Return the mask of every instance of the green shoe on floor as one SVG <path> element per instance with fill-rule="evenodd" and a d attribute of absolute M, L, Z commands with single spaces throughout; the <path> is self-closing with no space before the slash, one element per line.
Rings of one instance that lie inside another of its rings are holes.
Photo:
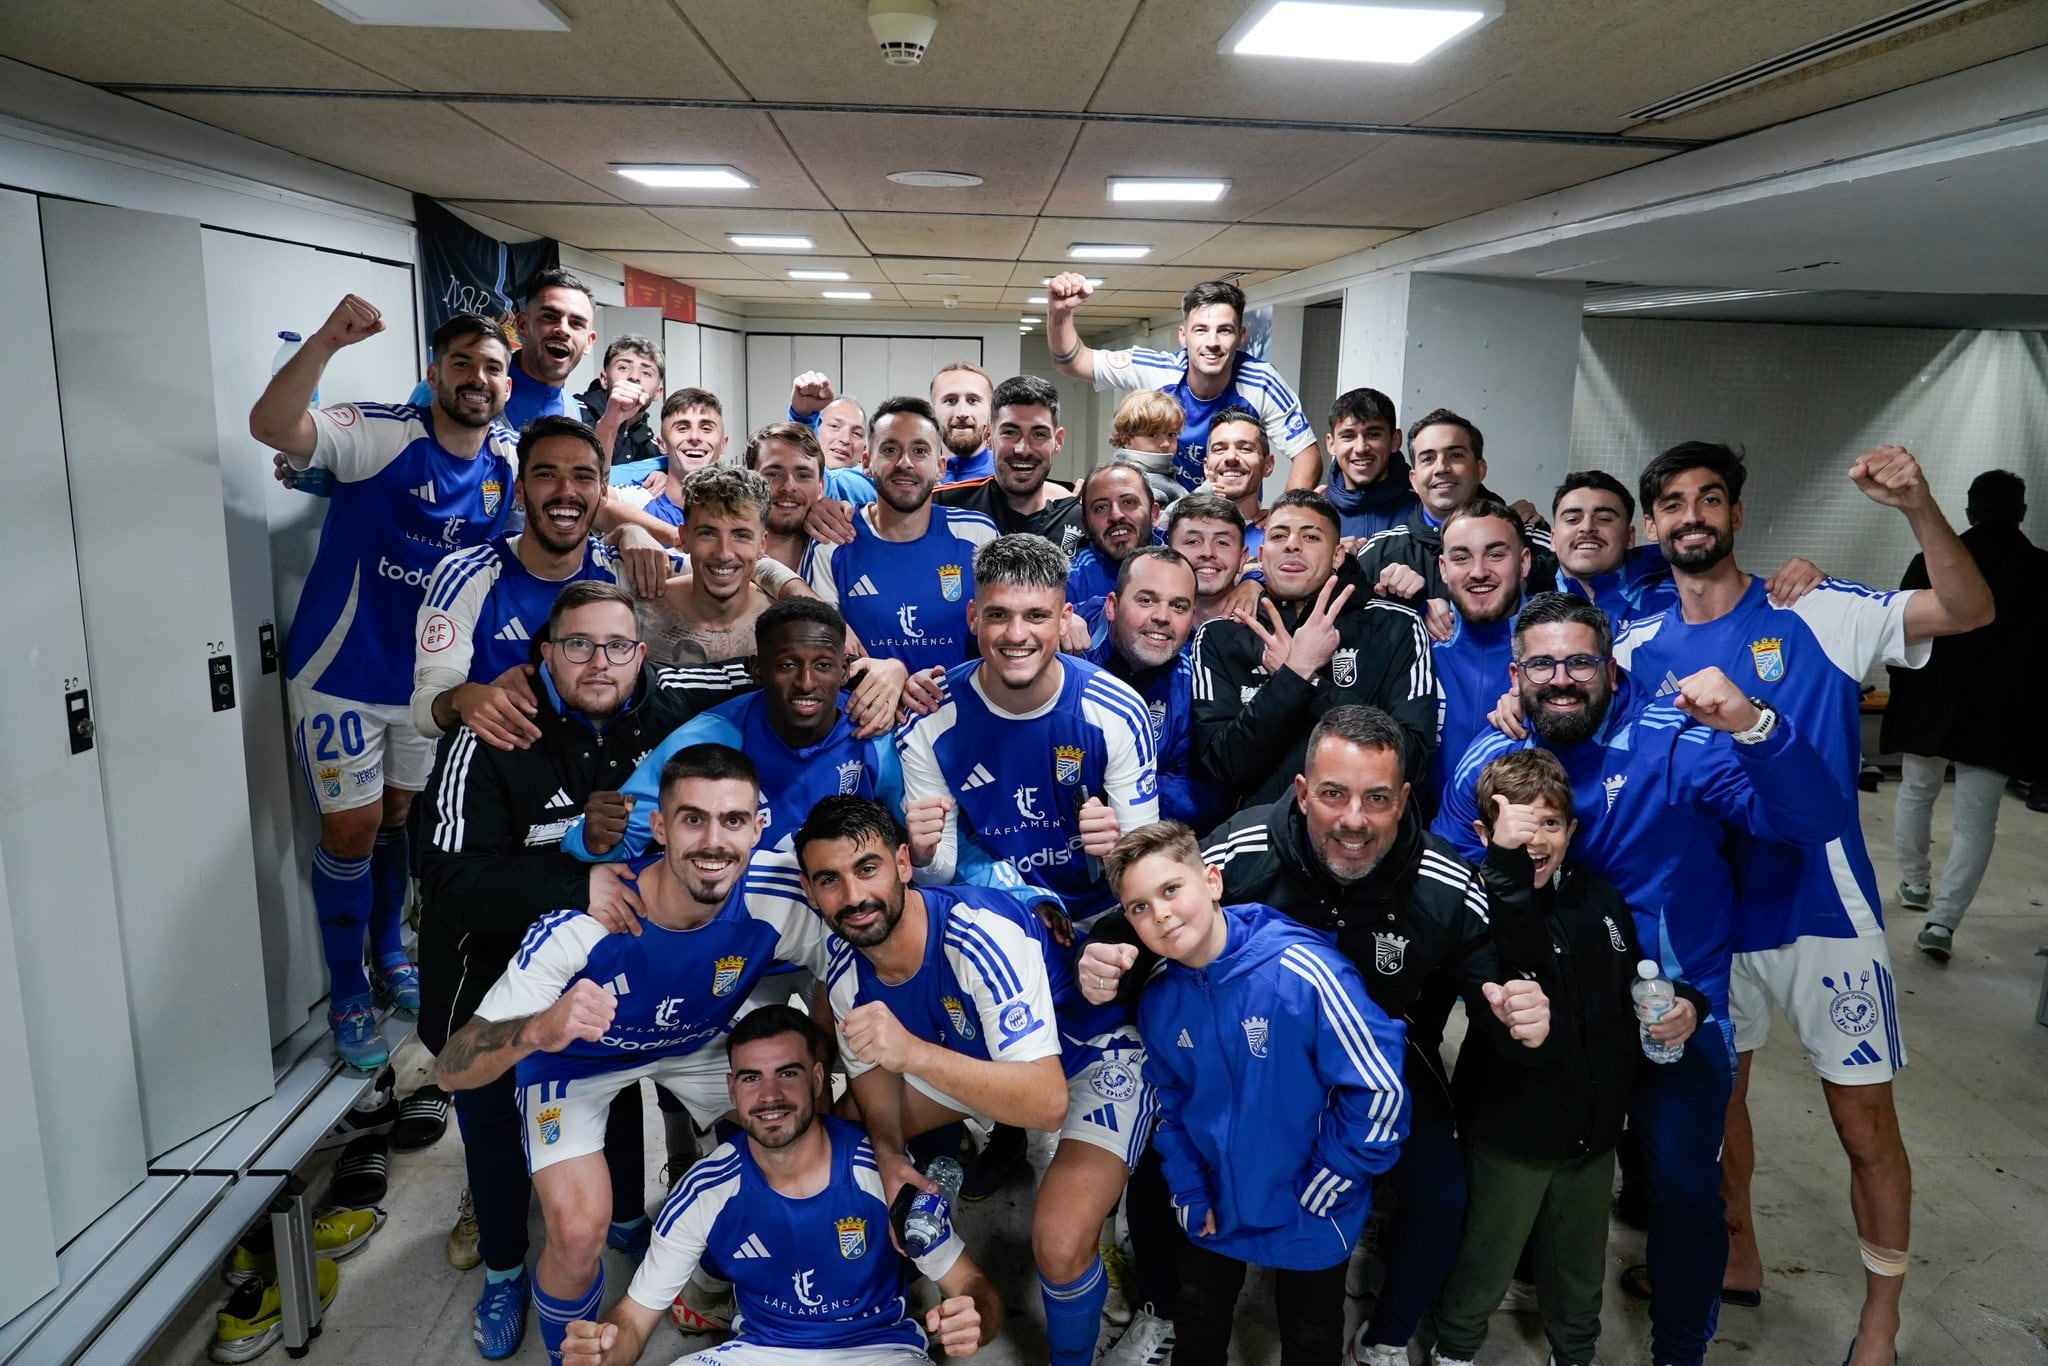
<path fill-rule="evenodd" d="M 316 1258 L 342 1260 L 353 1254 L 380 1228 L 387 1216 L 381 1207 L 354 1209 L 330 1207 L 316 1211 L 312 1218 L 311 1241 Z M 221 1274 L 229 1285 L 238 1287 L 250 1281 L 276 1277 L 275 1258 L 267 1223 L 237 1244 Z"/>
<path fill-rule="evenodd" d="M 1938 963 L 1946 964 L 1952 956 L 1953 931 L 1945 926 L 1930 923 L 1923 928 L 1917 936 L 1916 943 L 1923 953 Z"/>
<path fill-rule="evenodd" d="M 249 1280 L 235 1290 L 217 1316 L 217 1329 L 208 1355 L 214 1362 L 237 1363 L 249 1361 L 260 1355 L 282 1337 L 282 1311 L 280 1286 L 274 1277 Z M 339 1286 L 339 1268 L 335 1262 L 324 1257 L 315 1261 L 316 1283 L 322 1311 L 331 1303 Z"/>
<path fill-rule="evenodd" d="M 1898 900 L 1903 908 L 1910 911 L 1923 912 L 1929 909 L 1931 902 L 1931 887 L 1916 887 L 1902 881 L 1898 885 Z"/>

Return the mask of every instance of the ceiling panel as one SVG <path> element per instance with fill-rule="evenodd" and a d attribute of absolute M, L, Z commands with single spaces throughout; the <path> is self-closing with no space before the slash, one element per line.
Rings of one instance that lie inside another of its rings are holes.
<path fill-rule="evenodd" d="M 949 296 L 961 303 L 973 306 L 990 306 L 1019 301 L 1014 298 L 1015 291 L 1005 288 L 974 285 L 915 283 L 903 283 L 895 287 L 895 293 L 906 300 L 923 303 L 941 303 Z"/>
<path fill-rule="evenodd" d="M 1186 219 L 1168 220 L 1157 218 L 1120 220 L 1083 218 L 1042 219 L 1036 223 L 1022 253 L 1025 259 L 1057 264 L 1060 269 L 1072 269 L 1091 276 L 1107 276 L 1095 267 L 1105 263 L 1067 260 L 1068 247 L 1077 243 L 1150 245 L 1153 251 L 1136 264 L 1171 260 L 1189 251 L 1216 234 L 1223 224 Z"/>
<path fill-rule="evenodd" d="M 637 203 L 764 209 L 824 209 L 832 207 L 789 151 L 768 115 L 754 112 L 546 105 L 460 105 L 469 116 L 557 167 L 624 200 Z M 756 189 L 736 191 L 664 190 L 642 186 L 615 173 L 612 163 L 730 164 L 756 183 Z"/>
<path fill-rule="evenodd" d="M 759 281 L 768 278 L 735 257 L 718 253 L 652 252 L 616 251 L 602 253 L 616 261 L 674 279 L 690 282 L 721 282 L 733 280 Z M 725 283 L 718 283 L 715 292 L 726 292 Z"/>
<path fill-rule="evenodd" d="M 1118 288 L 1142 279 L 1157 267 L 1143 262 L 1059 262 L 1025 261 L 1011 268 L 1008 278 L 1012 286 L 1029 287 L 1029 292 L 1042 293 L 1049 277 L 1070 269 L 1084 274 L 1086 278 L 1104 280 L 1101 289 Z"/>
<path fill-rule="evenodd" d="M 839 214 L 830 211 L 762 210 L 739 207 L 684 207 L 650 206 L 647 211 L 701 242 L 732 250 L 727 234 L 790 234 L 810 236 L 815 246 L 812 250 L 785 253 L 792 264 L 820 255 L 866 255 L 864 248 Z"/>
<path fill-rule="evenodd" d="M 844 216 L 870 252 L 881 255 L 1014 261 L 1021 254 L 1035 220 L 1023 217 L 1009 218 L 982 217 L 971 214 L 896 214 L 849 212 Z"/>
<path fill-rule="evenodd" d="M 738 98 L 745 95 L 667 0 L 550 0 L 570 21 L 567 33 L 354 25 L 311 0 L 236 0 L 243 7 L 336 53 L 415 89 L 577 94 Z M 112 0 L 124 7 L 135 0 Z"/>
<path fill-rule="evenodd" d="M 864 255 L 824 256 L 812 253 L 737 253 L 738 259 L 766 278 L 787 279 L 786 272 L 791 268 L 842 270 L 848 274 L 850 284 L 887 282 L 890 278 L 875 261 Z M 795 282 L 800 287 L 807 287 L 821 282 Z"/>
<path fill-rule="evenodd" d="M 612 196 L 538 159 L 445 105 L 318 98 L 168 94 L 145 97 L 149 103 L 299 154 L 402 187 L 443 198 L 495 200 L 525 198 L 583 201 L 608 199 Z"/>
<path fill-rule="evenodd" d="M 1371 139 L 1361 156 L 1320 183 L 1269 209 L 1264 217 L 1299 223 L 1376 223 L 1421 228 L 1606 175 L 1670 155 L 1657 149 L 1616 149 L 1420 138 Z"/>
<path fill-rule="evenodd" d="M 775 0 L 772 6 L 717 0 L 676 0 L 680 10 L 718 53 L 728 71 L 757 99 L 998 108 L 1083 109 L 1139 0 L 948 0 L 923 63 L 913 67 L 891 67 L 882 60 L 866 22 L 865 5 L 853 0 Z"/>
<path fill-rule="evenodd" d="M 1179 295 L 1196 284 L 1216 278 L 1219 272 L 1212 268 L 1184 266 L 1160 266 L 1145 272 L 1127 285 L 1132 289 L 1156 292 L 1171 291 L 1177 300 Z M 1245 288 L 1277 278 L 1285 272 L 1275 269 L 1245 271 L 1235 282 Z"/>
<path fill-rule="evenodd" d="M 892 257 L 876 262 L 888 279 L 905 284 L 926 284 L 949 288 L 961 286 L 999 287 L 1008 283 L 1012 267 L 1009 262 L 931 257 L 924 258 Z M 928 278 L 935 275 L 960 278 Z"/>
<path fill-rule="evenodd" d="M 947 117 L 780 113 L 773 119 L 803 164 L 834 205 L 842 209 L 941 213 L 963 209 L 986 213 L 1031 214 L 1040 211 L 1082 126 L 1078 123 Z M 982 176 L 984 185 L 963 189 L 933 189 L 901 186 L 885 179 L 889 173 L 907 170 L 951 170 Z"/>
<path fill-rule="evenodd" d="M 714 251 L 717 244 L 698 241 L 639 207 L 458 201 L 456 206 L 529 231 L 594 250 L 627 249 L 665 251 L 702 252 Z"/>
<path fill-rule="evenodd" d="M 75 5 L 19 3 L 0 6 L 0 54 L 90 83 L 161 82 L 387 89 L 399 85 L 370 68 L 341 57 L 226 0 L 106 0 L 84 16 Z"/>
<path fill-rule="evenodd" d="M 1312 185 L 1358 156 L 1367 139 L 1348 134 L 1113 124 L 1094 124 L 1084 128 L 1046 205 L 1045 213 L 1098 218 L 1156 218 L 1164 211 L 1158 203 L 1116 203 L 1109 200 L 1107 182 L 1111 175 L 1227 179 L 1232 185 L 1216 205 L 1171 206 L 1169 212 L 1184 209 L 1189 215 L 1244 220 Z"/>
<path fill-rule="evenodd" d="M 1226 269 L 1256 266 L 1274 269 L 1300 269 L 1356 252 L 1403 234 L 1402 229 L 1381 229 L 1242 224 L 1226 227 L 1197 246 L 1172 258 L 1169 264 L 1201 264 Z"/>

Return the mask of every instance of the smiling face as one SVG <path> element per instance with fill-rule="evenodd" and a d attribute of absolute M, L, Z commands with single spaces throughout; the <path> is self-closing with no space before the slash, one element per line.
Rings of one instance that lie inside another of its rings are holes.
<path fill-rule="evenodd" d="M 909 848 L 906 844 L 893 851 L 872 838 L 810 840 L 801 847 L 800 856 L 806 890 L 832 932 L 857 949 L 874 949 L 887 941 L 900 921 L 906 904 L 906 889 L 911 877 Z"/>
<path fill-rule="evenodd" d="M 1572 680 L 1564 662 L 1575 656 L 1598 656 L 1598 637 L 1591 626 L 1569 622 L 1534 625 L 1518 634 L 1517 661 L 1510 669 L 1526 719 L 1543 739 L 1553 744 L 1576 744 L 1591 738 L 1598 731 L 1608 711 L 1616 682 L 1616 666 L 1611 659 L 1601 661 L 1589 680 Z M 1534 681 L 1521 661 L 1555 660 L 1555 671 L 1545 683 Z"/>
<path fill-rule="evenodd" d="M 1244 540 L 1242 531 L 1228 522 L 1215 518 L 1187 517 L 1177 524 L 1169 535 L 1169 544 L 1189 561 L 1195 572 L 1198 593 L 1205 598 L 1212 598 L 1228 590 L 1235 584 L 1243 560 Z"/>
<path fill-rule="evenodd" d="M 816 1119 L 818 1098 L 824 1091 L 823 1063 L 814 1060 L 808 1040 L 792 1031 L 753 1040 L 732 1049 L 727 1080 L 728 1097 L 740 1124 L 752 1142 L 763 1149 L 776 1150 L 789 1146 L 809 1131 Z"/>
<path fill-rule="evenodd" d="M 1327 735 L 1307 757 L 1304 772 L 1293 779 L 1297 806 L 1303 816 L 1312 853 L 1330 875 L 1342 884 L 1357 881 L 1371 872 L 1388 853 L 1397 835 L 1410 788 L 1403 779 L 1402 756 L 1392 748 L 1364 748 L 1336 735 Z"/>
<path fill-rule="evenodd" d="M 1061 628 L 1070 611 L 1063 590 L 1012 584 L 977 585 L 976 598 L 969 604 L 968 621 L 984 663 L 1002 685 L 1012 690 L 1028 690 L 1042 679 L 1058 658 Z"/>
<path fill-rule="evenodd" d="M 1089 542 L 1108 564 L 1119 564 L 1135 548 L 1150 541 L 1154 504 L 1148 487 L 1140 470 L 1126 466 L 1108 466 L 1090 476 L 1085 482 L 1084 525 Z"/>
<path fill-rule="evenodd" d="M 779 438 L 765 437 L 760 440 L 755 467 L 768 485 L 771 494 L 765 529 L 779 535 L 792 535 L 802 532 L 807 515 L 825 488 L 819 462 L 795 442 Z"/>
<path fill-rule="evenodd" d="M 681 547 L 689 555 L 692 578 L 699 591 L 720 602 L 727 602 L 750 586 L 763 545 L 764 523 L 753 507 L 726 511 L 694 506 L 688 510 L 682 528 Z"/>
<path fill-rule="evenodd" d="M 670 785 L 650 821 L 651 835 L 665 845 L 664 866 L 689 898 L 701 906 L 721 905 L 737 884 L 759 837 L 759 792 L 753 784 L 741 779 L 683 778 Z"/>
<path fill-rule="evenodd" d="M 1576 830 L 1576 822 L 1547 802 L 1539 800 L 1530 804 L 1536 820 L 1536 829 L 1525 847 L 1534 865 L 1535 883 L 1540 886 L 1554 874 L 1564 859 Z"/>
<path fill-rule="evenodd" d="M 931 401 L 940 421 L 945 447 L 956 456 L 972 456 L 988 443 L 992 386 L 987 378 L 972 371 L 948 370 L 935 375 L 931 387 Z"/>
<path fill-rule="evenodd" d="M 427 380 L 440 412 L 456 423 L 472 429 L 486 427 L 500 416 L 510 392 L 509 351 L 501 337 L 479 333 L 449 341 L 428 368 Z"/>
<path fill-rule="evenodd" d="M 1312 599 L 1335 570 L 1338 551 L 1337 529 L 1313 509 L 1299 506 L 1280 507 L 1269 516 L 1260 558 L 1269 594 L 1281 602 L 1297 602 Z"/>
<path fill-rule="evenodd" d="M 1191 570 L 1167 557 L 1149 555 L 1135 563 L 1126 582 L 1108 597 L 1103 608 L 1111 627 L 1112 647 L 1118 656 L 1141 669 L 1159 668 L 1173 661 L 1185 645 L 1193 628 L 1195 577 Z"/>
<path fill-rule="evenodd" d="M 661 429 L 661 445 L 675 471 L 685 475 L 714 464 L 725 451 L 727 440 L 721 415 L 714 410 L 703 407 L 685 407 L 663 418 Z"/>
<path fill-rule="evenodd" d="M 1733 554 L 1734 534 L 1742 526 L 1742 505 L 1730 496 L 1725 480 L 1710 469 L 1699 467 L 1677 473 L 1645 511 L 1646 528 L 1652 533 L 1674 571 L 1703 574 Z"/>
<path fill-rule="evenodd" d="M 942 457 L 938 435 L 930 422 L 914 412 L 891 412 L 874 423 L 869 467 L 880 499 L 898 513 L 909 514 L 926 505 L 938 481 Z"/>
<path fill-rule="evenodd" d="M 820 622 L 795 620 L 770 635 L 759 637 L 754 665 L 771 728 L 797 748 L 815 743 L 830 732 L 838 717 L 838 694 L 845 681 L 845 638 Z"/>
<path fill-rule="evenodd" d="M 622 350 L 606 365 L 600 377 L 602 386 L 608 391 L 623 380 L 636 385 L 644 395 L 652 396 L 658 409 L 661 396 L 661 371 L 654 359 L 638 352 Z"/>
<path fill-rule="evenodd" d="M 535 441 L 524 458 L 517 484 L 526 519 L 526 532 L 553 554 L 568 554 L 586 545 L 598 510 L 606 495 L 605 475 L 595 448 L 579 437 L 562 434 Z"/>
<path fill-rule="evenodd" d="M 1263 434 L 1256 424 L 1240 421 L 1222 423 L 1212 427 L 1205 462 L 1205 475 L 1216 493 L 1233 501 L 1250 500 L 1256 504 L 1264 481 L 1273 469 L 1273 457 L 1264 449 Z"/>
<path fill-rule="evenodd" d="M 1411 487 L 1428 511 L 1439 519 L 1472 499 L 1486 475 L 1486 462 L 1474 453 L 1468 429 L 1454 423 L 1436 423 L 1419 429 L 1413 439 Z"/>
<path fill-rule="evenodd" d="M 533 377 L 553 386 L 561 386 L 596 341 L 590 298 L 577 289 L 553 285 L 541 291 L 515 319 L 522 344 L 522 364 Z"/>
<path fill-rule="evenodd" d="M 989 436 L 996 486 L 1007 496 L 1017 498 L 1036 494 L 1049 477 L 1051 463 L 1062 447 L 1066 431 L 1056 425 L 1050 411 L 1042 405 L 1008 405 L 996 414 Z"/>
<path fill-rule="evenodd" d="M 862 468 L 866 462 L 868 448 L 866 424 L 860 406 L 849 399 L 837 399 L 820 411 L 817 434 L 830 468 Z"/>
<path fill-rule="evenodd" d="M 1362 421 L 1346 416 L 1339 420 L 1326 438 L 1333 464 L 1351 489 L 1360 489 L 1375 483 L 1386 473 L 1393 453 L 1400 448 L 1400 432 L 1387 422 L 1376 418 Z"/>
<path fill-rule="evenodd" d="M 1564 571 L 1584 580 L 1621 569 L 1626 551 L 1635 539 L 1622 500 L 1610 490 L 1584 487 L 1571 490 L 1560 497 L 1554 510 L 1553 548 Z"/>
<path fill-rule="evenodd" d="M 1217 303 L 1200 306 L 1186 313 L 1179 330 L 1180 347 L 1187 353 L 1190 373 L 1214 380 L 1226 376 L 1232 367 L 1235 353 L 1242 339 L 1242 323 L 1235 309 L 1228 304 Z"/>
<path fill-rule="evenodd" d="M 638 641 L 635 617 L 629 605 L 616 602 L 594 602 L 563 612 L 540 647 L 548 672 L 565 707 L 595 721 L 611 717 L 632 697 L 645 647 L 639 645 L 626 663 L 611 663 L 604 647 L 611 641 Z M 560 643 L 580 636 L 595 646 L 589 661 L 579 663 L 569 660 Z"/>
<path fill-rule="evenodd" d="M 1191 864 L 1164 852 L 1154 852 L 1127 866 L 1115 889 L 1130 922 L 1147 949 L 1164 958 L 1191 966 L 1204 966 L 1221 952 L 1228 929 L 1219 909 L 1222 895 L 1221 868 Z"/>
<path fill-rule="evenodd" d="M 1460 517 L 1446 526 L 1439 566 L 1450 599 L 1464 621 L 1471 625 L 1488 625 L 1505 619 L 1518 608 L 1531 557 L 1517 528 L 1498 517 Z"/>

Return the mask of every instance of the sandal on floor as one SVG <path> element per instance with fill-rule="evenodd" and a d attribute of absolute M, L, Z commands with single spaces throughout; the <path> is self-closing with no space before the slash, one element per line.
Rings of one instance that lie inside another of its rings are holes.
<path fill-rule="evenodd" d="M 1619 1289 L 1632 1298 L 1647 1301 L 1651 1298 L 1651 1285 L 1646 1264 L 1635 1264 L 1625 1269 L 1618 1279 Z M 1762 1289 L 1744 1290 L 1724 1287 L 1720 1293 L 1720 1302 L 1725 1305 L 1747 1308 L 1760 1308 L 1763 1296 Z"/>

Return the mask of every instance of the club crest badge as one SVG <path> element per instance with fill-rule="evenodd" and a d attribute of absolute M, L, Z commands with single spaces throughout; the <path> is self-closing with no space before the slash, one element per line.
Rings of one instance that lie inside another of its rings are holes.
<path fill-rule="evenodd" d="M 1241 1021 L 1241 1026 L 1244 1032 L 1250 1054 L 1256 1058 L 1264 1058 L 1268 1056 L 1269 1035 L 1269 1021 L 1264 1017 L 1250 1017 Z"/>
<path fill-rule="evenodd" d="M 1127 1102 L 1137 1094 L 1138 1086 L 1137 1078 L 1130 1067 L 1119 1061 L 1107 1060 L 1096 1069 L 1090 1083 L 1096 1094 L 1104 1099 L 1115 1102 Z"/>
<path fill-rule="evenodd" d="M 1079 782 L 1084 754 L 1080 746 L 1062 745 L 1055 748 L 1055 777 L 1060 784 L 1070 786 Z"/>
<path fill-rule="evenodd" d="M 746 966 L 746 957 L 739 955 L 730 955 L 715 960 L 712 987 L 713 995 L 722 997 L 731 994 L 737 987 Z"/>
<path fill-rule="evenodd" d="M 1156 743 L 1162 738 L 1167 717 L 1167 703 L 1163 701 L 1148 702 L 1147 710 Z"/>
<path fill-rule="evenodd" d="M 495 516 L 501 504 L 503 489 L 501 482 L 496 479 L 487 479 L 480 485 L 480 494 L 483 510 L 487 516 Z"/>
<path fill-rule="evenodd" d="M 1839 1031 L 1850 1037 L 1862 1037 L 1872 1032 L 1878 1021 L 1878 1002 L 1866 989 L 1870 985 L 1871 972 L 1863 971 L 1859 982 L 1846 970 L 1841 976 L 1839 987 L 1834 977 L 1822 976 L 1823 986 L 1835 994 L 1830 1006 L 1830 1018 Z"/>
<path fill-rule="evenodd" d="M 937 571 L 942 596 L 946 602 L 958 602 L 963 594 L 963 581 L 962 570 L 959 565 L 941 565 Z"/>
<path fill-rule="evenodd" d="M 866 1219 L 855 1216 L 849 1216 L 836 1221 L 835 1228 L 837 1233 L 839 1250 L 844 1259 L 856 1260 L 864 1256 L 867 1250 Z"/>
<path fill-rule="evenodd" d="M 1331 657 L 1331 671 L 1333 683 L 1338 687 L 1349 688 L 1356 685 L 1358 677 L 1357 661 L 1358 650 L 1354 648 L 1337 649 Z"/>
<path fill-rule="evenodd" d="M 1783 677 L 1785 669 L 1782 638 L 1764 638 L 1750 642 L 1750 648 L 1757 677 L 1764 682 L 1775 682 Z"/>
<path fill-rule="evenodd" d="M 853 795 L 857 793 L 863 770 L 863 762 L 855 758 L 837 766 L 839 795 Z"/>
<path fill-rule="evenodd" d="M 319 786 L 329 799 L 336 799 L 342 795 L 341 770 L 335 767 L 323 767 L 318 774 Z"/>
<path fill-rule="evenodd" d="M 972 1040 L 975 1036 L 975 1030 L 973 1021 L 959 998 L 952 996 L 946 996 L 941 999 L 942 1007 L 955 1032 L 964 1040 Z"/>
<path fill-rule="evenodd" d="M 1402 971 L 1405 961 L 1405 952 L 1410 942 L 1407 937 L 1385 932 L 1374 932 L 1374 968 L 1382 974 L 1395 975 Z"/>
<path fill-rule="evenodd" d="M 544 1145 L 553 1145 L 561 1139 L 560 1108 L 551 1106 L 542 1110 L 537 1117 L 538 1128 Z"/>

